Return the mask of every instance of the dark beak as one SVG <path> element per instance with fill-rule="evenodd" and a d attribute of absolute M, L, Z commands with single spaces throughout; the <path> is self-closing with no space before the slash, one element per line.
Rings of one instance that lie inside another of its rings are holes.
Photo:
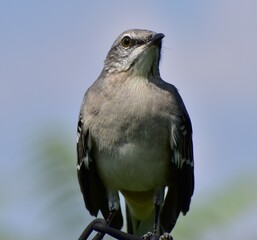
<path fill-rule="evenodd" d="M 149 44 L 152 45 L 158 45 L 162 42 L 160 41 L 166 36 L 164 34 L 160 33 L 156 33 L 156 35 L 155 33 L 149 41 Z"/>
<path fill-rule="evenodd" d="M 159 41 L 165 37 L 166 36 L 162 33 L 156 33 L 153 37 L 152 41 Z"/>

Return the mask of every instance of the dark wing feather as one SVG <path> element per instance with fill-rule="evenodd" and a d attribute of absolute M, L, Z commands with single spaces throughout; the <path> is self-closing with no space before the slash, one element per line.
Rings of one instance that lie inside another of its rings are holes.
<path fill-rule="evenodd" d="M 80 187 L 84 199 L 85 205 L 91 215 L 96 216 L 100 210 L 106 220 L 109 214 L 107 194 L 106 193 L 106 189 L 99 176 L 97 170 L 92 150 L 92 146 L 89 129 L 84 126 L 82 118 L 80 118 L 78 123 L 77 134 L 77 174 Z M 123 222 L 121 211 L 120 209 L 115 215 L 110 225 L 118 229 L 121 229 Z"/>
<path fill-rule="evenodd" d="M 172 171 L 171 175 L 170 184 L 165 200 L 162 210 L 161 217 L 161 225 L 164 232 L 170 232 L 174 226 L 181 211 L 184 215 L 188 212 L 190 204 L 194 189 L 194 166 L 193 153 L 192 132 L 192 128 L 190 118 L 185 110 L 185 115 L 179 118 L 179 120 L 176 125 L 172 126 L 171 143 L 171 149 L 173 154 L 172 163 Z"/>

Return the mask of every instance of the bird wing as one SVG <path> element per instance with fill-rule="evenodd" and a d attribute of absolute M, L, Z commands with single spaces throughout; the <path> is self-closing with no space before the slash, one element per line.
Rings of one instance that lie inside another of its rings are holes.
<path fill-rule="evenodd" d="M 180 109 L 182 113 L 177 119 L 176 123 L 171 126 L 170 143 L 171 150 L 172 154 L 172 163 L 170 184 L 168 190 L 162 210 L 161 217 L 161 225 L 164 232 L 170 232 L 175 225 L 177 219 L 181 211 L 184 215 L 188 212 L 190 204 L 194 189 L 194 164 L 193 153 L 192 130 L 191 120 L 181 99 L 180 105 Z"/>
<path fill-rule="evenodd" d="M 77 174 L 80 187 L 84 199 L 85 205 L 91 215 L 96 216 L 100 210 L 106 220 L 109 214 L 108 201 L 105 187 L 98 174 L 94 157 L 92 149 L 93 148 L 89 129 L 84 125 L 82 115 L 79 119 L 77 129 Z M 120 208 L 115 215 L 110 225 L 118 229 L 121 229 L 123 223 L 122 216 Z"/>

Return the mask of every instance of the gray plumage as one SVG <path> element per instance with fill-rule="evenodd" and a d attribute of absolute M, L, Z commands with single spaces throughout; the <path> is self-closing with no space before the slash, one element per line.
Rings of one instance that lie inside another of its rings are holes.
<path fill-rule="evenodd" d="M 194 178 L 192 132 L 191 122 L 183 102 L 176 88 L 172 85 L 162 80 L 159 71 L 161 44 L 164 35 L 146 30 L 133 29 L 122 33 L 114 42 L 106 58 L 103 70 L 99 77 L 87 91 L 84 97 L 79 115 L 77 149 L 77 169 L 79 182 L 84 199 L 86 207 L 92 215 L 97 216 L 99 209 L 106 219 L 110 211 L 118 211 L 110 225 L 120 230 L 122 223 L 122 217 L 119 205 L 118 190 L 122 193 L 126 201 L 128 228 L 128 232 L 139 235 L 151 231 L 154 220 L 154 205 L 161 204 L 160 223 L 160 232 L 171 232 L 181 211 L 185 215 L 188 211 L 194 188 Z M 163 200 L 165 187 L 169 187 L 164 202 Z"/>

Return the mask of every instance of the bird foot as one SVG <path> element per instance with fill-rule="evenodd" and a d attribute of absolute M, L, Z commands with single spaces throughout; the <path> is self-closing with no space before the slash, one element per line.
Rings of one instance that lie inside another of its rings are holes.
<path fill-rule="evenodd" d="M 173 240 L 173 237 L 168 233 L 167 232 L 162 235 L 161 234 L 160 238 L 158 234 L 154 234 L 151 232 L 147 232 L 149 233 L 144 234 L 142 237 L 143 240 Z"/>
<path fill-rule="evenodd" d="M 159 240 L 173 240 L 173 238 L 170 234 L 166 232 L 165 234 L 164 232 L 164 234 L 160 236 Z"/>
<path fill-rule="evenodd" d="M 156 234 L 154 234 L 150 232 L 147 233 L 142 236 L 142 239 L 145 240 L 159 240 L 159 236 Z"/>

